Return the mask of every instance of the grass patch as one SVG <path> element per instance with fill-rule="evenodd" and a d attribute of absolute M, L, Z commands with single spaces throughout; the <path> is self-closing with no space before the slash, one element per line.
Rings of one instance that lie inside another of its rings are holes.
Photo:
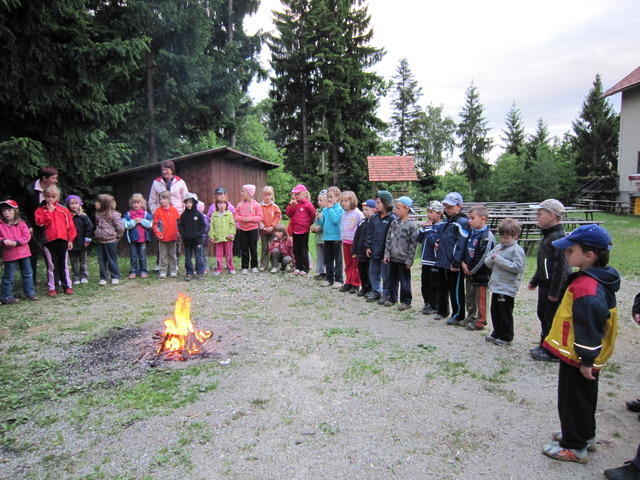
<path fill-rule="evenodd" d="M 343 378 L 349 381 L 356 381 L 365 379 L 366 377 L 375 376 L 379 377 L 381 379 L 385 379 L 384 371 L 383 368 L 373 363 L 368 363 L 363 360 L 352 360 L 351 364 L 342 374 Z"/>
<path fill-rule="evenodd" d="M 325 330 L 324 335 L 325 337 L 330 338 L 334 336 L 339 336 L 354 337 L 360 333 L 359 329 L 355 328 L 348 328 L 332 327 L 334 328 L 329 328 Z"/>

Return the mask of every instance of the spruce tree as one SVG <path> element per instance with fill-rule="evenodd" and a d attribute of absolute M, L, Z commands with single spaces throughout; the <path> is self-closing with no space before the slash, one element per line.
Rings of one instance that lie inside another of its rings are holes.
<path fill-rule="evenodd" d="M 460 114 L 461 120 L 458 125 L 457 129 L 457 133 L 461 150 L 461 158 L 465 174 L 473 186 L 487 175 L 489 169 L 489 165 L 485 158 L 492 148 L 492 139 L 488 137 L 489 130 L 487 126 L 487 121 L 484 116 L 484 108 L 480 102 L 479 95 L 475 86 L 472 81 L 466 92 L 465 104 Z"/>
<path fill-rule="evenodd" d="M 506 125 L 506 129 L 503 132 L 505 136 L 501 137 L 505 144 L 505 153 L 518 155 L 524 146 L 525 142 L 525 133 L 520 110 L 517 107 L 515 102 L 513 102 L 511 108 L 507 114 L 505 121 Z"/>
<path fill-rule="evenodd" d="M 415 153 L 418 135 L 419 123 L 422 111 L 418 104 L 419 99 L 422 95 L 422 90 L 419 86 L 409 66 L 407 58 L 402 58 L 397 68 L 396 74 L 393 79 L 392 94 L 392 99 L 393 111 L 391 118 L 390 127 L 395 140 L 397 154 L 402 155 Z"/>
<path fill-rule="evenodd" d="M 608 100 L 603 97 L 603 90 L 600 75 L 596 74 L 592 87 L 584 101 L 579 116 L 572 124 L 573 128 L 572 144 L 577 156 L 577 172 L 579 176 L 588 177 L 615 175 L 617 168 L 618 139 L 620 118 L 614 111 Z"/>

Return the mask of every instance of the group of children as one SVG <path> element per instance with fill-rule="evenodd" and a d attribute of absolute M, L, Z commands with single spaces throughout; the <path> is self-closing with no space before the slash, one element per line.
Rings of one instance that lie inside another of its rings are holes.
<path fill-rule="evenodd" d="M 412 308 L 411 271 L 418 243 L 421 247 L 421 292 L 425 303 L 422 312 L 449 325 L 459 325 L 471 330 L 483 329 L 487 323 L 487 288 L 491 293 L 490 311 L 493 329 L 485 339 L 498 346 L 508 345 L 514 338 L 513 309 L 525 266 L 525 253 L 518 243 L 521 227 L 515 219 L 503 218 L 498 227 L 498 243 L 487 226 L 488 210 L 479 204 L 463 214 L 463 197 L 457 192 L 448 193 L 442 201 L 432 201 L 427 210 L 428 221 L 419 228 L 411 217 L 414 202 L 406 195 L 394 200 L 388 191 L 378 191 L 375 198 L 359 204 L 355 194 L 332 186 L 318 194 L 318 210 L 310 202 L 305 185 L 295 185 L 286 212 L 291 222 L 285 227 L 271 187 L 263 188 L 261 204 L 255 200 L 256 186 L 243 185 L 239 204 L 231 206 L 222 187 L 215 190 L 216 199 L 205 216 L 204 206 L 195 193 L 186 193 L 181 215 L 171 204 L 170 192 L 159 193 L 159 207 L 150 215 L 143 195 L 134 193 L 122 218 L 111 195 L 100 194 L 95 201 L 95 227 L 83 210 L 82 198 L 70 194 L 62 206 L 59 187 L 50 184 L 43 192 L 44 200 L 35 212 L 35 224 L 43 232 L 41 248 L 47 261 L 47 296 L 57 296 L 59 286 L 65 294 L 73 294 L 73 286 L 88 281 L 87 248 L 93 241 L 97 246 L 101 285 L 120 283 L 117 250 L 118 240 L 125 234 L 130 250 L 130 278 L 148 277 L 146 245 L 154 235 L 159 243 L 159 278 L 177 277 L 177 241 L 179 235 L 184 245 L 186 280 L 202 277 L 207 269 L 206 242 L 214 243 L 217 263 L 214 275 L 222 273 L 224 262 L 229 273 L 234 275 L 233 244 L 238 243 L 243 274 L 269 269 L 273 273 L 290 268 L 294 275 L 307 276 L 310 268 L 309 233 L 315 234 L 317 279 L 326 287 L 333 287 L 388 307 L 398 304 L 399 311 Z M 529 352 L 536 361 L 560 361 L 558 405 L 562 430 L 553 434 L 554 441 L 543 448 L 545 454 L 556 459 L 584 463 L 595 446 L 595 413 L 598 373 L 611 354 L 615 342 L 617 316 L 615 296 L 621 281 L 616 270 L 607 266 L 612 242 L 606 230 L 597 225 L 583 225 L 566 237 L 561 222 L 565 207 L 558 200 L 550 199 L 532 207 L 537 210 L 537 221 L 543 235 L 538 252 L 537 269 L 527 288 L 538 289 L 538 315 L 541 325 L 541 342 Z M 0 244 L 4 266 L 1 288 L 2 304 L 17 303 L 13 293 L 14 272 L 20 267 L 24 294 L 31 301 L 36 299 L 30 256 L 31 230 L 21 218 L 17 201 L 0 201 Z M 257 245 L 260 237 L 262 253 L 258 260 Z M 570 267 L 579 268 L 571 275 Z"/>

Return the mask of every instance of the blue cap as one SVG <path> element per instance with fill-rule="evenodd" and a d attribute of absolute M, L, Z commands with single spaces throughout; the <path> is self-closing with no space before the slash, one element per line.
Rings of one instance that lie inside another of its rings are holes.
<path fill-rule="evenodd" d="M 410 197 L 406 196 L 401 196 L 395 201 L 402 203 L 407 206 L 409 210 L 411 213 L 415 213 L 412 207 L 413 203 L 412 199 Z"/>
<path fill-rule="evenodd" d="M 449 192 L 442 201 L 443 204 L 450 205 L 450 206 L 461 205 L 463 204 L 463 198 L 461 194 L 457 192 Z"/>
<path fill-rule="evenodd" d="M 610 250 L 612 247 L 612 240 L 607 230 L 600 226 L 595 224 L 579 226 L 567 236 L 552 242 L 553 246 L 561 250 L 567 249 L 567 248 L 576 244 L 580 244 L 589 246 L 604 250 Z"/>
<path fill-rule="evenodd" d="M 376 204 L 375 200 L 371 199 L 368 199 L 362 204 L 365 205 L 369 208 L 373 209 L 376 208 Z"/>

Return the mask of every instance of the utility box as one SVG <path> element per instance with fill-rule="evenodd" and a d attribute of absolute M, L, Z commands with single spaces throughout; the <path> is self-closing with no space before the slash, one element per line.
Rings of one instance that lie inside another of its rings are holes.
<path fill-rule="evenodd" d="M 633 215 L 637 215 L 640 216 L 640 196 L 638 196 L 633 198 Z"/>

